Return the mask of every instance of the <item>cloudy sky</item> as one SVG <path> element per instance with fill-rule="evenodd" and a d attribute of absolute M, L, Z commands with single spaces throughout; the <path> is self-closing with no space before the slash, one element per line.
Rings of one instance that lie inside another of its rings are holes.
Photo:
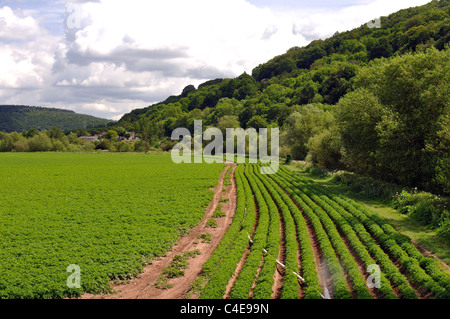
<path fill-rule="evenodd" d="M 180 94 L 183 88 L 190 84 L 198 85 L 210 79 L 238 76 L 244 72 L 251 73 L 253 68 L 277 55 L 285 53 L 290 47 L 307 45 L 313 39 L 326 38 L 338 31 L 345 31 L 359 26 L 371 20 L 408 7 L 425 4 L 430 0 L 344 0 L 340 1 L 324 0 L 189 0 L 74 0 L 70 1 L 18 0 L 0 0 L 0 104 L 13 104 L 58 107 L 105 118 L 116 119 L 135 108 L 142 108 L 165 99 L 169 96 Z"/>

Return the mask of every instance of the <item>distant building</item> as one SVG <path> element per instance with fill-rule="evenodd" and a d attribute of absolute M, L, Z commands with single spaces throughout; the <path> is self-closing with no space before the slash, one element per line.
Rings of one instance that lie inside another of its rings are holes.
<path fill-rule="evenodd" d="M 108 133 L 106 132 L 102 132 L 101 134 L 97 134 L 92 136 L 83 136 L 80 137 L 78 138 L 82 139 L 86 141 L 95 142 L 100 140 Z M 118 140 L 127 141 L 135 141 L 140 139 L 137 137 L 137 133 L 133 132 L 126 132 L 127 137 L 122 137 L 118 136 L 114 137 Z M 129 138 L 128 136 L 129 134 Z"/>
<path fill-rule="evenodd" d="M 80 136 L 79 138 L 84 140 L 86 141 L 95 142 L 99 140 L 99 135 L 96 135 L 92 136 Z"/>

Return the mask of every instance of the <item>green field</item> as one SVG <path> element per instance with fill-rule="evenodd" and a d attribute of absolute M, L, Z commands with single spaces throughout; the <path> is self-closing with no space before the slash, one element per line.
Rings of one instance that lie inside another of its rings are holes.
<path fill-rule="evenodd" d="M 85 293 L 113 293 L 111 281 L 117 282 L 135 277 L 155 257 L 162 256 L 175 245 L 181 235 L 185 235 L 204 218 L 206 209 L 213 197 L 212 187 L 217 186 L 224 164 L 174 164 L 169 154 L 130 154 L 96 153 L 88 154 L 46 153 L 26 154 L 10 153 L 0 155 L 0 299 L 21 298 L 51 298 L 78 297 Z M 236 208 L 232 223 L 214 251 L 202 265 L 202 272 L 191 284 L 190 292 L 203 299 L 319 299 L 328 297 L 335 299 L 450 299 L 450 277 L 438 259 L 424 256 L 412 243 L 417 231 L 406 233 L 403 226 L 381 211 L 373 209 L 351 194 L 299 173 L 282 165 L 276 175 L 261 175 L 259 165 L 238 164 L 234 176 L 237 195 Z M 77 265 L 81 272 L 81 289 L 68 288 L 67 281 L 71 273 L 66 269 L 71 265 Z M 374 266 L 379 267 L 380 288 L 370 287 L 370 270 Z M 167 289 L 174 286 L 168 278 Z M 210 220 L 224 217 L 219 214 Z"/>
<path fill-rule="evenodd" d="M 201 221 L 214 193 L 209 189 L 216 186 L 224 165 L 177 165 L 172 163 L 170 155 L 114 154 L 85 154 L 51 153 L 27 154 L 10 153 L 0 155 L 0 298 L 54 298 L 79 295 L 83 292 L 99 293 L 110 291 L 110 280 L 126 279 L 140 272 L 143 265 L 156 256 L 162 255 L 173 246 L 179 237 Z M 69 289 L 66 284 L 68 276 L 67 267 L 73 264 L 79 265 L 81 271 L 82 289 Z"/>
<path fill-rule="evenodd" d="M 399 232 L 388 220 L 369 209 L 361 202 L 339 192 L 332 191 L 322 184 L 282 166 L 276 175 L 261 175 L 259 166 L 240 164 L 236 170 L 237 206 L 233 223 L 211 258 L 203 266 L 202 282 L 206 282 L 201 290 L 200 299 L 230 299 L 317 299 L 324 298 L 341 299 L 450 299 L 450 276 L 440 267 L 437 259 L 424 256 L 413 243 L 411 238 Z M 376 280 L 379 284 L 374 285 L 372 269 L 379 269 Z"/>

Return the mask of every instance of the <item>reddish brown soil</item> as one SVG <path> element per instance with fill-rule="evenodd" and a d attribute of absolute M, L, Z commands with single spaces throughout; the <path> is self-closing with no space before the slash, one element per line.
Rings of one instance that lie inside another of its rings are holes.
<path fill-rule="evenodd" d="M 284 277 L 285 271 L 281 266 L 277 264 L 277 271 L 275 272 L 274 279 L 274 284 L 272 290 L 273 290 L 272 299 L 280 299 Z M 284 220 L 283 220 L 281 212 L 279 210 L 280 218 L 280 238 L 281 236 L 279 253 L 277 259 L 279 262 L 284 263 L 286 249 L 285 246 L 285 231 Z"/>
<path fill-rule="evenodd" d="M 213 200 L 208 207 L 204 218 L 201 223 L 190 232 L 190 234 L 180 239 L 177 245 L 165 256 L 153 262 L 145 267 L 143 273 L 136 278 L 125 284 L 113 286 L 113 288 L 116 293 L 108 295 L 96 295 L 86 294 L 82 296 L 82 299 L 184 299 L 190 288 L 191 283 L 198 277 L 201 272 L 203 264 L 208 260 L 230 226 L 233 219 L 236 207 L 236 187 L 234 176 L 236 165 L 227 163 L 227 167 L 221 175 L 218 186 L 214 190 L 215 194 Z M 162 273 L 164 268 L 168 266 L 175 256 L 196 249 L 200 250 L 201 255 L 188 259 L 189 267 L 185 271 L 185 276 L 178 278 L 170 279 L 167 283 L 173 285 L 173 288 L 165 289 L 160 289 L 154 286 L 154 284 Z M 221 218 L 217 218 L 218 228 L 206 228 L 206 221 L 211 218 L 222 197 L 231 199 L 228 203 L 222 203 L 223 211 L 228 216 Z M 224 188 L 224 179 L 226 171 L 231 165 L 233 166 L 231 175 L 232 185 Z M 197 237 L 204 233 L 210 233 L 212 237 L 211 243 L 203 243 Z M 222 190 L 226 188 L 226 193 Z"/>

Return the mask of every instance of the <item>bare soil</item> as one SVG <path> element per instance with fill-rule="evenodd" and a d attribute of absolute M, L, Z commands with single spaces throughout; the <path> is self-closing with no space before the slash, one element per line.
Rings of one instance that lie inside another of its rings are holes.
<path fill-rule="evenodd" d="M 116 293 L 108 295 L 96 295 L 86 294 L 82 296 L 82 299 L 184 299 L 189 291 L 191 284 L 201 273 L 203 264 L 207 261 L 215 250 L 231 224 L 235 213 L 236 205 L 236 187 L 234 176 L 236 165 L 232 163 L 227 163 L 227 167 L 221 174 L 218 186 L 214 190 L 215 195 L 213 200 L 208 207 L 204 218 L 200 224 L 196 227 L 186 236 L 180 239 L 177 245 L 163 257 L 146 266 L 142 274 L 127 283 L 113 286 L 113 288 Z M 189 259 L 189 266 L 185 271 L 185 276 L 178 278 L 170 279 L 167 283 L 174 286 L 172 288 L 162 289 L 155 287 L 155 283 L 163 272 L 164 268 L 168 266 L 176 255 L 180 255 L 186 252 L 195 250 L 196 248 L 200 251 L 201 255 Z M 222 210 L 226 213 L 226 217 L 216 219 L 218 224 L 218 228 L 207 228 L 206 223 L 212 216 L 219 203 L 222 205 Z M 232 165 L 231 180 L 232 186 L 224 186 L 224 179 L 226 171 Z M 197 237 L 204 233 L 211 233 L 212 239 L 210 243 L 204 243 Z M 229 202 L 225 203 L 220 203 L 220 198 L 229 198 Z M 222 191 L 226 188 L 226 192 Z"/>
<path fill-rule="evenodd" d="M 285 271 L 281 266 L 277 264 L 277 271 L 275 272 L 274 279 L 274 284 L 272 290 L 273 290 L 272 299 L 280 299 L 282 290 L 282 287 L 284 279 Z M 284 263 L 285 255 L 286 251 L 285 244 L 285 230 L 284 221 L 282 216 L 281 211 L 279 211 L 280 217 L 280 246 L 279 253 L 277 259 L 279 262 Z"/>

